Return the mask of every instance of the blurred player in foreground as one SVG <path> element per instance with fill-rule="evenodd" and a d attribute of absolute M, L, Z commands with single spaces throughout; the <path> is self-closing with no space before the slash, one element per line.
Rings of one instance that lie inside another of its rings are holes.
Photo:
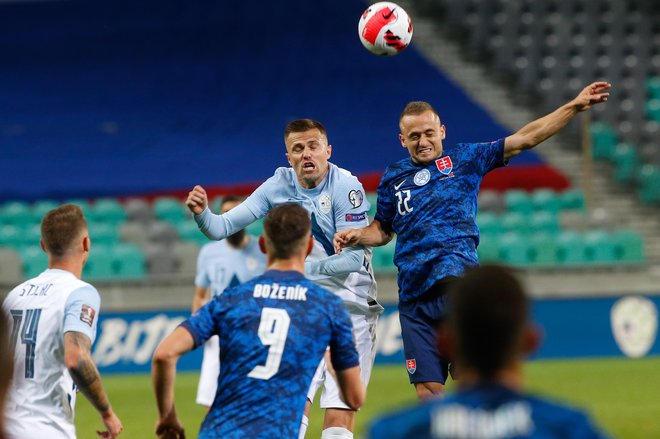
<path fill-rule="evenodd" d="M 436 347 L 436 329 L 445 312 L 445 293 L 449 285 L 467 269 L 478 265 L 477 248 L 479 241 L 479 231 L 475 222 L 478 190 L 482 179 L 489 171 L 507 164 L 510 159 L 537 145 L 558 132 L 578 113 L 607 100 L 610 83 L 595 82 L 583 89 L 576 98 L 549 114 L 528 124 L 512 135 L 489 143 L 465 143 L 442 147 L 446 132 L 435 109 L 427 102 L 410 102 L 400 116 L 400 141 L 411 157 L 396 162 L 388 167 L 379 185 L 377 211 L 374 222 L 366 228 L 342 230 L 335 235 L 334 242 L 336 252 L 351 246 L 379 246 L 387 244 L 397 234 L 394 262 L 398 269 L 399 312 L 406 363 L 410 381 L 415 387 L 419 399 L 441 394 L 448 375 L 450 359 L 439 356 Z"/>
<path fill-rule="evenodd" d="M 382 307 L 376 301 L 376 286 L 371 265 L 371 249 L 356 247 L 336 256 L 332 242 L 333 236 L 338 231 L 351 227 L 363 227 L 369 224 L 367 213 L 370 206 L 360 182 L 348 172 L 328 162 L 332 151 L 325 128 L 320 122 L 308 119 L 299 119 L 288 124 L 285 131 L 286 156 L 291 168 L 280 168 L 240 205 L 221 216 L 212 215 L 207 206 L 207 197 L 204 189 L 197 185 L 190 193 L 186 203 L 194 214 L 201 231 L 210 239 L 223 239 L 266 215 L 272 207 L 286 203 L 298 203 L 307 210 L 312 222 L 312 234 L 315 239 L 314 247 L 305 264 L 305 275 L 342 298 L 351 316 L 353 331 L 360 360 L 362 383 L 368 385 L 375 354 L 375 326 Z M 356 413 L 341 400 L 336 382 L 321 363 L 309 390 L 305 414 L 302 419 L 300 438 L 305 437 L 311 403 L 317 390 L 323 386 L 320 402 L 321 408 L 326 409 L 322 435 L 323 439 L 352 439 Z"/>
<path fill-rule="evenodd" d="M 464 278 L 456 282 L 449 291 L 449 307 L 445 327 L 439 340 L 441 350 L 449 350 L 460 369 L 459 387 L 455 394 L 377 420 L 370 428 L 370 437 L 374 439 L 440 438 L 449 439 L 497 439 L 501 438 L 594 439 L 605 437 L 581 411 L 523 393 L 523 362 L 526 356 L 538 347 L 539 333 L 530 320 L 529 302 L 523 287 L 510 271 L 502 266 L 485 266 L 468 270 Z"/>
<path fill-rule="evenodd" d="M 0 313 L 0 408 L 4 407 L 13 369 L 12 356 L 9 347 L 9 332 L 8 323 L 4 313 Z M 5 428 L 4 412 L 0 409 L 0 435 L 0 439 L 7 439 Z"/>
<path fill-rule="evenodd" d="M 249 236 L 244 229 L 230 236 L 226 240 L 209 242 L 202 247 L 198 256 L 195 280 L 195 293 L 192 306 L 193 314 L 210 299 L 221 295 L 225 289 L 233 287 L 248 281 L 264 272 L 266 267 L 266 259 L 259 247 L 258 241 Z M 219 338 L 213 335 L 205 344 L 197 395 L 196 402 L 209 408 L 212 404 L 215 397 L 220 367 Z M 225 196 L 219 210 L 224 214 L 241 203 L 243 198 L 235 196 Z"/>
<path fill-rule="evenodd" d="M 184 437 L 183 429 L 176 416 L 174 401 L 174 384 L 177 359 L 183 354 L 201 345 L 213 335 L 220 336 L 221 371 L 215 400 L 201 427 L 199 438 L 297 438 L 311 379 L 328 346 L 344 402 L 354 411 L 361 406 L 365 397 L 365 386 L 361 383 L 358 357 L 353 340 L 350 318 L 340 298 L 303 277 L 305 257 L 311 252 L 314 240 L 310 237 L 311 225 L 307 211 L 294 203 L 273 208 L 264 221 L 264 234 L 259 240 L 261 248 L 267 253 L 268 272 L 244 284 L 227 290 L 202 308 L 163 341 L 154 354 L 152 371 L 159 415 L 156 432 L 160 437 Z"/>
<path fill-rule="evenodd" d="M 122 424 L 113 411 L 92 358 L 90 348 L 95 338 L 100 306 L 100 296 L 94 287 L 80 279 L 91 245 L 86 221 L 80 207 L 68 204 L 52 210 L 45 215 L 41 224 L 41 247 L 48 255 L 48 268 L 38 276 L 19 285 L 9 293 L 2 305 L 3 311 L 11 323 L 11 349 L 13 353 L 13 378 L 5 407 L 6 429 L 9 437 L 18 439 L 36 437 L 52 439 L 75 438 L 74 411 L 77 390 L 82 392 L 98 412 L 107 431 L 97 433 L 103 438 L 115 438 L 122 430 Z"/>

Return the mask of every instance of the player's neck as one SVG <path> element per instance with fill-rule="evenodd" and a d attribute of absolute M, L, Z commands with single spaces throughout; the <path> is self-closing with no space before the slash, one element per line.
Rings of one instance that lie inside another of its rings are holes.
<path fill-rule="evenodd" d="M 319 186 L 324 180 L 328 174 L 329 170 L 329 165 L 328 165 L 325 170 L 323 174 L 318 178 L 314 180 L 306 179 L 299 177 L 298 176 L 298 181 L 301 187 L 305 189 L 313 189 Z"/>
<path fill-rule="evenodd" d="M 82 275 L 82 271 L 83 267 L 82 261 L 74 261 L 70 259 L 54 260 L 51 258 L 49 259 L 48 268 L 51 269 L 57 269 L 66 271 L 71 272 L 75 276 L 80 279 Z"/>
<path fill-rule="evenodd" d="M 268 270 L 289 271 L 296 271 L 304 274 L 304 260 L 292 259 L 274 259 L 274 260 L 269 257 L 267 267 Z"/>
<path fill-rule="evenodd" d="M 460 370 L 460 378 L 458 381 L 460 388 L 469 388 L 478 385 L 488 383 L 496 384 L 518 391 L 522 390 L 523 382 L 522 364 L 514 364 L 500 370 L 492 379 L 486 380 L 483 379 L 476 370 L 470 369 Z"/>

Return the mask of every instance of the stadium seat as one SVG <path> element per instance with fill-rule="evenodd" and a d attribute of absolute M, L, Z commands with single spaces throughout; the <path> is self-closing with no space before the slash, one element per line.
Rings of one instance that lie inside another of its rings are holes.
<path fill-rule="evenodd" d="M 584 235 L 585 251 L 588 262 L 592 264 L 610 264 L 616 261 L 615 247 L 609 236 L 609 234 L 600 230 L 593 230 L 588 232 Z"/>
<path fill-rule="evenodd" d="M 534 209 L 532 202 L 529 195 L 526 191 L 520 190 L 509 190 L 504 193 L 504 199 L 506 207 L 508 212 L 520 213 L 526 215 L 531 214 Z"/>
<path fill-rule="evenodd" d="M 222 203 L 224 197 L 222 196 L 218 196 L 213 198 L 213 199 L 209 201 L 209 208 L 213 213 L 218 214 L 220 211 L 220 207 Z"/>
<path fill-rule="evenodd" d="M 124 205 L 126 212 L 128 221 L 141 222 L 147 222 L 153 220 L 153 213 L 151 205 L 145 200 L 140 198 L 133 198 L 126 201 Z"/>
<path fill-rule="evenodd" d="M 33 223 L 33 215 L 29 206 L 27 203 L 15 201 L 16 202 L 10 202 L 5 204 L 0 207 L 0 224 L 11 224 L 21 228 L 29 224 Z"/>
<path fill-rule="evenodd" d="M 52 200 L 42 200 L 36 202 L 32 204 L 31 208 L 34 221 L 40 223 L 43 218 L 47 212 L 54 209 L 60 204 Z"/>
<path fill-rule="evenodd" d="M 660 123 L 660 99 L 654 98 L 650 98 L 646 103 L 646 113 L 649 119 Z"/>
<path fill-rule="evenodd" d="M 130 222 L 125 222 L 119 225 L 119 235 L 120 241 L 128 243 L 133 243 L 139 245 L 144 245 L 148 240 L 147 225 L 141 222 L 133 221 L 128 221 Z"/>
<path fill-rule="evenodd" d="M 189 210 L 184 206 L 183 201 L 170 197 L 162 197 L 156 199 L 153 204 L 153 210 L 156 218 L 176 224 L 182 221 L 189 219 L 190 215 L 188 214 Z"/>
<path fill-rule="evenodd" d="M 557 234 L 553 233 L 540 232 L 532 235 L 530 240 L 533 264 L 537 266 L 550 267 L 555 266 L 560 262 L 558 252 Z"/>
<path fill-rule="evenodd" d="M 90 207 L 89 216 L 89 220 L 99 223 L 103 223 L 116 225 L 124 221 L 127 216 L 126 212 L 122 204 L 118 200 L 111 198 L 105 199 L 97 199 Z"/>
<path fill-rule="evenodd" d="M 88 228 L 91 242 L 94 244 L 113 245 L 119 241 L 119 229 L 114 225 L 110 223 L 93 221 L 88 223 Z"/>
<path fill-rule="evenodd" d="M 660 201 L 660 167 L 652 164 L 645 164 L 639 168 L 637 179 L 639 184 L 639 192 L 641 200 L 648 203 L 654 203 Z"/>
<path fill-rule="evenodd" d="M 12 247 L 13 248 L 18 248 L 22 247 L 23 243 L 23 238 L 20 229 L 16 226 L 12 224 L 8 224 L 4 225 L 0 225 L 0 246 Z"/>
<path fill-rule="evenodd" d="M 182 240 L 196 243 L 198 245 L 202 245 L 211 242 L 199 229 L 197 225 L 194 220 L 189 220 L 176 225 L 176 229 L 180 239 Z"/>
<path fill-rule="evenodd" d="M 19 230 L 20 238 L 20 245 L 25 246 L 30 246 L 39 247 L 41 238 L 41 224 L 31 224 L 24 228 Z"/>
<path fill-rule="evenodd" d="M 566 266 L 573 266 L 586 265 L 587 263 L 586 248 L 581 234 L 574 231 L 561 231 L 557 240 L 557 256 L 560 264 Z"/>
<path fill-rule="evenodd" d="M 613 157 L 615 168 L 614 178 L 621 183 L 632 183 L 636 175 L 637 169 L 639 165 L 638 155 L 635 146 L 628 143 L 619 143 L 616 148 Z"/>
<path fill-rule="evenodd" d="M 501 195 L 497 191 L 485 189 L 478 192 L 478 208 L 480 212 L 502 213 L 505 208 L 504 201 Z"/>
<path fill-rule="evenodd" d="M 532 261 L 531 245 L 528 238 L 518 233 L 512 232 L 508 232 L 500 236 L 498 240 L 499 253 L 503 261 L 509 264 L 516 265 L 529 265 Z"/>
<path fill-rule="evenodd" d="M 611 234 L 610 238 L 614 246 L 617 261 L 624 263 L 641 263 L 645 261 L 644 244 L 642 237 L 637 232 L 633 230 L 620 229 L 615 231 Z"/>
<path fill-rule="evenodd" d="M 114 267 L 114 256 L 110 246 L 106 244 L 94 244 L 93 242 L 88 260 L 83 269 L 83 278 L 92 280 L 105 279 L 109 280 L 114 278 L 116 274 L 116 271 Z"/>
<path fill-rule="evenodd" d="M 501 262 L 501 258 L 499 253 L 498 240 L 498 235 L 482 235 L 480 241 L 479 245 L 477 249 L 479 261 L 481 263 L 494 263 Z"/>
<path fill-rule="evenodd" d="M 144 247 L 144 252 L 146 259 L 147 267 L 149 275 L 170 275 L 176 272 L 178 262 L 176 256 L 171 252 L 171 247 L 160 243 L 151 243 Z M 192 271 L 190 274 L 194 274 Z"/>
<path fill-rule="evenodd" d="M 28 247 L 19 250 L 23 266 L 23 278 L 29 278 L 36 277 L 47 268 L 48 260 L 47 254 L 39 247 Z"/>
<path fill-rule="evenodd" d="M 372 263 L 374 271 L 382 273 L 396 273 L 397 269 L 393 262 L 396 243 L 396 239 L 394 239 L 387 244 L 383 246 L 373 248 Z"/>
<path fill-rule="evenodd" d="M 544 233 L 550 235 L 555 235 L 559 230 L 559 223 L 558 218 L 556 213 L 552 213 L 548 211 L 541 211 L 533 213 L 529 220 L 529 225 L 531 232 L 536 233 Z"/>
<path fill-rule="evenodd" d="M 176 258 L 176 272 L 190 276 L 195 274 L 197 259 L 200 247 L 195 242 L 179 241 L 174 244 L 171 250 L 172 255 Z"/>
<path fill-rule="evenodd" d="M 152 221 L 146 224 L 147 228 L 148 243 L 157 244 L 169 246 L 179 239 L 177 230 L 172 223 L 164 221 Z"/>
<path fill-rule="evenodd" d="M 502 233 L 503 229 L 501 222 L 499 218 L 496 214 L 489 212 L 485 212 L 479 211 L 476 218 L 476 223 L 482 236 L 496 236 Z"/>
<path fill-rule="evenodd" d="M 618 142 L 617 136 L 614 130 L 606 124 L 601 122 L 595 122 L 591 124 L 590 131 L 592 137 L 593 147 L 593 157 L 596 159 L 610 159 L 612 156 Z"/>
<path fill-rule="evenodd" d="M 119 244 L 114 247 L 114 260 L 113 262 L 117 278 L 122 279 L 141 279 L 145 277 L 146 271 L 146 264 L 145 257 L 138 246 L 131 244 Z"/>
<path fill-rule="evenodd" d="M 23 278 L 23 268 L 20 256 L 16 250 L 6 247 L 0 247 L 0 279 L 6 283 L 16 283 Z"/>
<path fill-rule="evenodd" d="M 259 236 L 263 234 L 263 226 L 264 218 L 261 218 L 246 227 L 246 232 L 251 235 L 254 236 Z"/>
<path fill-rule="evenodd" d="M 529 219 L 527 215 L 517 212 L 506 212 L 500 216 L 500 220 L 502 227 L 503 232 L 515 233 L 521 235 L 526 235 L 531 231 Z"/>
<path fill-rule="evenodd" d="M 583 191 L 579 189 L 570 189 L 561 193 L 560 196 L 562 210 L 584 210 L 586 205 Z"/>
<path fill-rule="evenodd" d="M 533 191 L 530 198 L 535 211 L 546 211 L 555 214 L 562 209 L 562 201 L 560 195 L 554 191 L 549 189 L 541 188 Z"/>
<path fill-rule="evenodd" d="M 647 80 L 647 90 L 649 98 L 654 99 L 660 99 L 660 76 L 656 76 L 658 77 L 652 77 Z"/>

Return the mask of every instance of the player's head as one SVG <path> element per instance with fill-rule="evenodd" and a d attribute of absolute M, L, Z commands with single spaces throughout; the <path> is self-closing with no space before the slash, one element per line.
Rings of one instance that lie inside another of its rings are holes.
<path fill-rule="evenodd" d="M 421 101 L 417 101 L 408 103 L 401 114 L 399 122 L 400 130 L 399 138 L 403 147 L 407 148 L 413 161 L 420 164 L 427 164 L 441 156 L 443 150 L 442 141 L 445 137 L 445 127 L 441 123 L 438 113 L 429 103 Z"/>
<path fill-rule="evenodd" d="M 484 265 L 467 271 L 464 277 L 456 282 L 449 294 L 449 307 L 445 329 L 441 334 L 440 342 L 446 343 L 461 373 L 464 369 L 474 371 L 481 380 L 492 380 L 497 378 L 499 373 L 513 365 L 517 365 L 525 354 L 536 348 L 538 341 L 538 334 L 529 319 L 529 302 L 522 285 L 509 269 L 495 265 Z"/>
<path fill-rule="evenodd" d="M 317 186 L 323 179 L 328 171 L 328 160 L 331 156 L 332 148 L 328 143 L 326 128 L 320 122 L 310 119 L 299 119 L 291 122 L 286 126 L 284 138 L 287 151 L 286 156 L 290 164 L 296 173 L 299 181 L 305 188 L 312 188 Z"/>
<path fill-rule="evenodd" d="M 305 209 L 297 204 L 284 204 L 271 209 L 265 218 L 264 223 L 264 234 L 260 238 L 260 244 L 270 260 L 284 260 L 298 258 L 304 259 L 311 251 L 313 244 L 313 239 L 311 236 L 311 223 L 309 215 Z"/>
<path fill-rule="evenodd" d="M 228 195 L 223 197 L 222 201 L 220 205 L 220 213 L 223 214 L 229 211 L 240 204 L 244 201 L 244 197 L 239 196 L 235 195 Z M 234 247 L 239 247 L 243 242 L 247 232 L 243 229 L 228 237 L 227 238 L 227 242 Z"/>
<path fill-rule="evenodd" d="M 13 371 L 13 353 L 10 352 L 9 341 L 10 340 L 8 323 L 4 312 L 0 312 L 0 407 L 5 407 L 5 401 Z M 4 421 L 3 410 L 0 410 L 0 437 L 3 437 L 4 429 L 3 431 Z"/>
<path fill-rule="evenodd" d="M 86 261 L 89 253 L 90 245 L 87 223 L 82 210 L 79 206 L 71 204 L 66 204 L 49 211 L 43 218 L 41 224 L 41 244 L 42 248 L 49 256 L 49 266 L 50 264 L 71 258 L 81 258 L 83 265 Z"/>

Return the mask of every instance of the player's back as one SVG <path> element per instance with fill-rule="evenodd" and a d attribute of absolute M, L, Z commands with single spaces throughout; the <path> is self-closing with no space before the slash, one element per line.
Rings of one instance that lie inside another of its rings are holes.
<path fill-rule="evenodd" d="M 216 397 L 209 414 L 203 423 L 199 438 L 244 438 L 297 437 L 307 392 L 313 375 L 328 345 L 343 353 L 336 360 L 339 369 L 358 365 L 357 356 L 352 340 L 350 319 L 339 298 L 306 279 L 299 272 L 271 270 L 243 285 L 233 288 L 216 298 L 183 325 L 192 333 L 198 346 L 203 338 L 213 333 L 220 335 L 221 369 Z"/>
<path fill-rule="evenodd" d="M 434 401 L 382 419 L 376 422 L 370 430 L 370 438 L 390 439 L 415 437 L 421 439 L 508 439 L 512 438 L 543 439 L 597 439 L 607 437 L 595 427 L 584 413 L 576 409 L 533 396 L 524 395 L 502 386 L 493 384 L 480 386 L 462 391 L 443 400 Z"/>
<path fill-rule="evenodd" d="M 64 364 L 63 332 L 67 301 L 73 292 L 93 288 L 67 271 L 50 269 L 19 285 L 10 292 L 3 303 L 3 309 L 10 323 L 11 338 L 10 342 L 14 349 L 14 373 L 5 410 L 9 438 L 21 438 L 46 437 L 50 439 L 75 437 L 75 428 L 73 423 L 76 392 L 70 375 Z M 91 326 L 96 310 L 84 307 L 78 318 Z"/>

